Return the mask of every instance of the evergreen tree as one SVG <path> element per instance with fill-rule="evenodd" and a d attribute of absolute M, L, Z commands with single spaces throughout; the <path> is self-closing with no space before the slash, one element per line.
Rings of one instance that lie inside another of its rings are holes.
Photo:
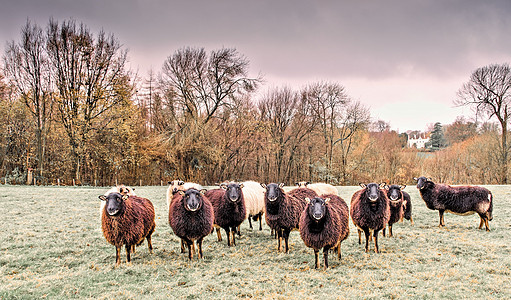
<path fill-rule="evenodd" d="M 431 132 L 430 139 L 428 143 L 426 143 L 426 147 L 434 150 L 438 150 L 445 147 L 447 143 L 446 142 L 444 135 L 443 128 L 440 122 L 436 122 L 434 125 L 433 131 Z"/>

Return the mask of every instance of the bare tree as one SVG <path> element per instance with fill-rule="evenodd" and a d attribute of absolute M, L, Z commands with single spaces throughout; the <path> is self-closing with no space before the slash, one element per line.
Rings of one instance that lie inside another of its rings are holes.
<path fill-rule="evenodd" d="M 91 131 L 108 125 L 108 121 L 104 122 L 96 122 L 102 114 L 130 98 L 133 90 L 129 75 L 125 70 L 127 55 L 127 50 L 123 50 L 118 40 L 112 35 L 107 35 L 102 31 L 95 37 L 83 23 L 77 26 L 73 20 L 65 21 L 59 24 L 51 18 L 47 29 L 48 49 L 49 56 L 54 73 L 54 79 L 58 94 L 57 101 L 62 123 L 68 136 L 74 159 L 73 171 L 76 179 L 80 180 L 81 167 L 84 162 L 87 140 Z"/>
<path fill-rule="evenodd" d="M 507 139 L 508 132 L 507 128 L 511 111 L 511 107 L 509 105 L 511 101 L 511 69 L 508 63 L 503 64 L 493 64 L 479 68 L 472 73 L 468 82 L 463 85 L 458 92 L 455 103 L 459 105 L 468 105 L 475 108 L 476 114 L 481 116 L 484 115 L 490 118 L 496 117 L 501 127 L 500 160 L 500 169 L 499 171 L 500 183 L 504 184 L 508 184 L 508 164 L 510 148 Z"/>
<path fill-rule="evenodd" d="M 47 128 L 47 124 L 51 117 L 52 107 L 52 101 L 51 80 L 49 72 L 48 59 L 46 52 L 46 40 L 41 28 L 27 20 L 26 24 L 21 31 L 21 40 L 18 42 L 11 41 L 7 45 L 4 57 L 5 72 L 9 78 L 23 102 L 28 108 L 35 120 L 36 126 L 35 132 L 37 147 L 38 174 L 42 177 L 43 173 L 46 143 Z"/>
<path fill-rule="evenodd" d="M 329 172 L 328 177 L 331 177 L 334 143 L 336 139 L 337 129 L 337 125 L 345 113 L 350 100 L 345 91 L 344 87 L 337 83 L 317 82 L 306 87 L 302 92 L 302 96 L 304 99 L 310 106 L 314 115 L 314 117 L 319 124 L 324 139 L 325 149 L 325 158 L 327 171 Z"/>
<path fill-rule="evenodd" d="M 366 128 L 370 121 L 370 114 L 368 109 L 359 102 L 357 101 L 350 104 L 345 113 L 340 119 L 337 125 L 337 138 L 334 142 L 334 145 L 338 145 L 341 162 L 340 171 L 341 179 L 340 183 L 344 184 L 348 182 L 348 177 L 349 173 L 348 166 L 348 160 L 353 148 L 353 143 L 355 138 L 355 134 Z"/>
<path fill-rule="evenodd" d="M 248 71 L 249 61 L 234 48 L 215 50 L 208 56 L 204 48 L 185 48 L 177 51 L 164 62 L 162 73 L 162 83 L 164 89 L 171 90 L 183 113 L 197 120 L 201 118 L 204 124 L 213 118 L 221 107 L 228 106 L 233 103 L 233 99 L 254 91 L 261 82 L 261 78 L 248 78 Z"/>

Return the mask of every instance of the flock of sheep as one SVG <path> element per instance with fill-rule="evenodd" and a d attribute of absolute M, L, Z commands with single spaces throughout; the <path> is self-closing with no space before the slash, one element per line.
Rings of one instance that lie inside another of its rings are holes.
<path fill-rule="evenodd" d="M 315 258 L 315 268 L 319 268 L 319 251 L 323 248 L 324 268 L 328 268 L 328 250 L 335 250 L 341 259 L 341 244 L 349 235 L 349 216 L 357 228 L 360 245 L 362 232 L 365 234 L 365 251 L 369 252 L 369 242 L 374 237 L 374 251 L 378 253 L 378 234 L 381 230 L 384 237 L 387 225 L 392 237 L 392 225 L 404 218 L 413 222 L 412 207 L 409 194 L 403 191 L 406 186 L 371 183 L 359 185 L 363 188 L 353 194 L 349 209 L 345 201 L 339 196 L 336 188 L 329 184 L 301 182 L 292 190 L 285 192 L 281 183 L 261 184 L 253 181 L 221 183 L 219 188 L 208 190 L 197 184 L 175 180 L 170 182 L 167 191 L 167 200 L 169 223 L 174 232 L 181 240 L 181 252 L 188 250 L 188 258 L 192 259 L 197 247 L 197 254 L 199 259 L 203 257 L 202 244 L 203 238 L 216 230 L 218 241 L 222 241 L 221 228 L 226 232 L 228 246 L 235 246 L 240 224 L 247 218 L 252 230 L 252 221 L 259 221 L 259 230 L 262 230 L 262 219 L 264 214 L 266 223 L 278 239 L 278 252 L 283 251 L 282 246 L 284 241 L 285 253 L 289 251 L 288 238 L 292 229 L 298 229 L 304 244 L 314 250 Z M 155 228 L 155 214 L 153 204 L 147 199 L 136 196 L 132 188 L 125 186 L 118 186 L 112 188 L 103 195 L 99 196 L 102 201 L 100 210 L 103 234 L 107 241 L 116 247 L 116 266 L 121 263 L 120 253 L 123 245 L 126 249 L 127 262 L 131 261 L 131 253 L 146 239 L 152 254 L 151 236 Z M 478 213 L 481 220 L 479 230 L 484 225 L 489 232 L 488 221 L 492 221 L 493 199 L 492 193 L 486 188 L 474 186 L 452 186 L 436 183 L 425 177 L 415 178 L 421 196 L 429 209 L 439 210 L 440 226 L 445 226 L 443 215 L 445 211 L 462 215 Z"/>

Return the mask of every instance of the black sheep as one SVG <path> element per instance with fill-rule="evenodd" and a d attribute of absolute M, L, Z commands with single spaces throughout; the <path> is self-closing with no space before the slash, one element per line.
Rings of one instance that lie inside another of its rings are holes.
<path fill-rule="evenodd" d="M 125 245 L 127 256 L 127 262 L 131 262 L 131 252 L 147 238 L 148 248 L 152 254 L 152 249 L 151 236 L 155 228 L 155 215 L 154 208 L 151 202 L 147 199 L 135 196 L 122 195 L 115 192 L 107 195 L 102 195 L 98 198 L 106 202 L 102 214 L 102 231 L 107 241 L 116 247 L 116 267 L 121 263 L 120 252 L 123 245 Z"/>
<path fill-rule="evenodd" d="M 391 186 L 386 185 L 385 187 L 387 196 L 389 200 L 390 216 L 388 223 L 389 227 L 389 237 L 393 237 L 392 225 L 403 219 L 404 211 L 404 205 L 403 189 L 407 186 L 395 185 L 389 185 Z M 385 227 L 382 231 L 385 237 Z"/>
<path fill-rule="evenodd" d="M 193 245 L 195 240 L 198 248 L 198 257 L 200 260 L 203 256 L 202 249 L 202 239 L 212 231 L 213 227 L 214 214 L 212 205 L 208 199 L 204 195 L 206 190 L 199 191 L 193 188 L 184 191 L 178 191 L 170 205 L 169 212 L 169 224 L 176 235 L 182 239 L 188 246 L 189 258 L 191 260 L 193 256 L 194 249 Z"/>
<path fill-rule="evenodd" d="M 381 189 L 385 184 L 379 185 L 375 183 L 371 183 L 369 184 L 359 184 L 363 189 L 358 191 L 352 195 L 350 212 L 352 220 L 358 230 L 359 240 L 359 244 L 361 244 L 361 231 L 365 233 L 366 240 L 365 251 L 369 251 L 368 245 L 369 243 L 370 233 L 373 232 L 375 247 L 375 253 L 379 252 L 377 236 L 378 238 L 378 232 L 386 227 L 390 218 L 389 200 L 388 199 L 385 192 Z"/>
<path fill-rule="evenodd" d="M 313 198 L 318 196 L 315 191 L 305 188 L 297 188 L 286 194 L 282 188 L 284 184 L 271 183 L 267 185 L 263 183 L 262 186 L 266 189 L 265 196 L 265 217 L 267 225 L 272 229 L 276 231 L 278 239 L 278 251 L 282 251 L 282 238 L 285 242 L 285 252 L 287 253 L 289 250 L 288 242 L 290 231 L 299 227 L 300 216 L 306 205 L 305 198 Z"/>
<path fill-rule="evenodd" d="M 438 210 L 440 219 L 439 227 L 445 226 L 444 219 L 444 212 L 449 212 L 461 215 L 466 215 L 478 213 L 480 217 L 480 222 L 479 229 L 481 229 L 484 223 L 486 231 L 490 231 L 488 222 L 493 219 L 492 211 L 493 209 L 493 197 L 491 192 L 486 188 L 475 186 L 458 186 L 454 187 L 444 184 L 438 184 L 425 177 L 414 178 L 417 182 L 417 186 L 422 198 L 425 202 L 427 207 L 432 210 Z"/>
<path fill-rule="evenodd" d="M 238 228 L 244 220 L 246 216 L 246 210 L 245 203 L 242 191 L 243 185 L 233 182 L 226 184 L 224 183 L 220 185 L 221 189 L 215 189 L 207 191 L 205 195 L 211 202 L 213 206 L 215 218 L 214 224 L 218 227 L 216 228 L 218 239 L 220 242 L 222 239 L 219 227 L 225 229 L 227 236 L 227 240 L 228 246 L 236 245 L 235 240 L 235 234 Z M 232 233 L 232 243 L 231 240 L 231 231 Z"/>
<path fill-rule="evenodd" d="M 325 269 L 328 269 L 328 250 L 337 248 L 339 260 L 341 257 L 341 242 L 347 238 L 349 234 L 349 210 L 347 205 L 343 199 L 336 195 L 330 194 L 326 194 L 312 199 L 306 198 L 307 205 L 301 214 L 299 228 L 301 237 L 307 247 L 313 248 L 315 256 L 315 268 L 319 268 L 319 250 L 323 247 L 324 265 Z"/>

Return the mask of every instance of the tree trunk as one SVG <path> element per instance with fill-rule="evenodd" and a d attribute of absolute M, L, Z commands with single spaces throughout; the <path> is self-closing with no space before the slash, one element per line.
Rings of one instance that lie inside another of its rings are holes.
<path fill-rule="evenodd" d="M 507 118 L 505 118 L 504 122 L 501 122 L 502 128 L 502 138 L 501 143 L 502 151 L 501 172 L 500 176 L 501 184 L 508 184 L 508 178 L 507 174 L 508 168 L 507 163 L 508 165 L 508 156 L 507 135 Z"/>

